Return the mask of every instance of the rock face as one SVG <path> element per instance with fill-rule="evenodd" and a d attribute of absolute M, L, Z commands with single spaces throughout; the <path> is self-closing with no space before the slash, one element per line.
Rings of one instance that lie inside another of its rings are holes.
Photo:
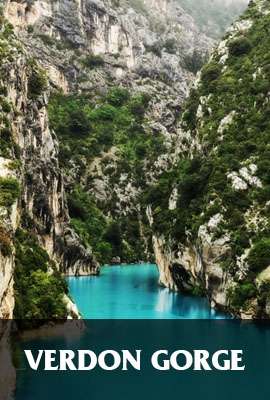
<path fill-rule="evenodd" d="M 139 173 L 133 167 L 128 171 L 122 168 L 121 146 L 115 145 L 90 160 L 81 155 L 78 163 L 78 154 L 73 153 L 64 165 L 65 175 L 64 185 L 68 191 L 78 182 L 92 196 L 107 218 L 119 219 L 131 215 L 139 226 L 141 246 L 147 254 L 141 258 L 150 257 L 149 235 L 145 234 L 142 220 L 146 219 L 140 211 L 139 198 L 143 192 L 143 185 L 138 181 L 152 182 L 169 163 L 167 154 L 174 145 L 177 120 L 181 111 L 182 104 L 188 93 L 189 84 L 207 56 L 214 42 L 199 31 L 193 19 L 174 1 L 163 0 L 141 1 L 102 1 L 84 0 L 79 2 L 42 0 L 30 1 L 4 1 L 4 14 L 13 25 L 28 50 L 45 68 L 52 87 L 73 94 L 79 93 L 92 97 L 93 101 L 100 103 L 100 97 L 105 95 L 111 87 L 125 87 L 133 94 L 142 93 L 151 99 L 144 111 L 145 117 L 141 125 L 146 135 L 163 139 L 164 148 L 153 156 L 154 160 L 143 160 L 143 171 Z M 49 237 L 45 239 L 48 247 L 53 247 Z M 128 242 L 125 246 L 128 253 L 133 245 Z M 121 258 L 123 254 L 112 254 Z M 84 163 L 84 173 L 80 165 Z M 114 173 L 107 174 L 110 168 Z M 73 256 L 69 252 L 68 259 Z"/>
<path fill-rule="evenodd" d="M 173 168 L 162 176 L 149 195 L 151 215 L 149 219 L 155 233 L 153 241 L 159 267 L 161 283 L 169 287 L 207 295 L 213 307 L 224 309 L 241 318 L 269 318 L 269 270 L 270 260 L 269 223 L 269 172 L 268 163 L 269 122 L 268 118 L 269 78 L 268 62 L 264 56 L 269 50 L 269 42 L 263 27 L 269 24 L 269 1 L 258 0 L 252 2 L 246 12 L 232 27 L 225 38 L 214 51 L 210 61 L 202 70 L 188 100 L 178 132 L 178 142 Z M 153 194 L 159 192 L 159 201 Z"/>
<path fill-rule="evenodd" d="M 15 250 L 13 244 L 13 239 L 17 228 L 21 227 L 36 235 L 41 245 L 58 265 L 60 270 L 67 274 L 86 274 L 98 272 L 98 266 L 91 253 L 81 245 L 77 236 L 70 228 L 68 214 L 63 187 L 63 179 L 58 164 L 58 150 L 57 141 L 53 133 L 48 129 L 47 104 L 47 84 L 42 71 L 38 65 L 29 58 L 22 45 L 13 34 L 11 26 L 2 21 L 1 37 L 1 132 L 0 183 L 1 187 L 0 204 L 0 244 L 1 248 L 0 261 L 0 318 L 12 318 L 14 305 L 13 286 L 13 278 Z"/>
<path fill-rule="evenodd" d="M 98 273 L 98 265 L 93 256 L 86 236 L 83 247 L 70 225 L 64 190 L 78 183 L 94 200 L 106 218 L 120 220 L 127 228 L 134 217 L 145 256 L 152 256 L 148 240 L 150 233 L 146 227 L 145 214 L 146 203 L 142 196 L 164 171 L 169 169 L 176 155 L 181 153 L 190 140 L 196 148 L 201 145 L 196 139 L 183 133 L 183 143 L 179 143 L 178 121 L 191 83 L 213 44 L 213 40 L 201 33 L 192 17 L 173 0 L 127 1 L 94 0 L 68 1 L 37 0 L 31 1 L 1 1 L 5 16 L 14 27 L 15 33 L 21 38 L 18 42 L 9 24 L 2 25 L 1 96 L 2 118 L 0 171 L 2 179 L 1 187 L 7 192 L 1 204 L 0 310 L 3 316 L 11 318 L 14 305 L 13 292 L 13 277 L 15 250 L 13 243 L 15 231 L 20 227 L 35 235 L 39 242 L 62 272 L 68 275 L 78 275 Z M 64 167 L 64 176 L 58 167 L 58 141 L 49 126 L 47 112 L 50 89 L 61 89 L 64 94 L 91 95 L 91 107 L 99 106 L 111 87 L 126 87 L 134 98 L 122 107 L 120 124 L 125 125 L 124 136 L 89 161 L 85 156 L 78 161 L 78 153 L 73 153 Z M 177 262 L 173 263 L 169 260 L 178 259 L 170 248 L 164 264 L 161 281 L 173 288 L 178 275 Z M 163 249 L 165 242 L 169 249 L 167 238 L 160 238 L 157 231 L 154 236 L 156 257 L 160 260 L 168 252 Z M 173 187 L 170 193 L 169 210 L 173 214 L 178 206 L 177 201 L 180 192 Z M 132 141 L 136 131 L 137 136 L 144 134 L 148 142 L 147 151 Z M 125 253 L 130 252 L 129 231 L 125 229 Z M 133 160 L 134 145 L 140 157 L 140 169 Z M 185 260 L 200 258 L 197 251 L 195 255 L 186 254 Z M 221 130 L 225 129 L 230 120 L 224 120 Z M 43 67 L 49 80 L 47 85 Z M 203 112 L 203 103 L 197 112 Z M 245 174 L 254 172 L 241 170 Z M 152 216 L 155 222 L 155 209 Z M 154 153 L 150 158 L 148 151 Z"/>
<path fill-rule="evenodd" d="M 69 275 L 92 274 L 98 273 L 98 266 L 90 250 L 85 249 L 81 244 L 78 237 L 70 227 L 68 213 L 63 186 L 63 179 L 58 163 L 58 144 L 55 136 L 48 126 L 47 104 L 48 100 L 48 86 L 43 72 L 36 62 L 27 54 L 22 43 L 14 35 L 12 26 L 1 17 L 0 43 L 1 64 L 0 127 L 0 320 L 0 355 L 1 361 L 6 367 L 1 376 L 0 398 L 9 398 L 15 386 L 15 371 L 12 365 L 11 355 L 9 347 L 9 339 L 10 323 L 2 320 L 12 320 L 15 305 L 14 284 L 15 258 L 16 258 L 15 235 L 19 228 L 36 237 L 40 245 L 46 250 L 49 257 L 61 272 Z M 66 306 L 68 317 L 79 318 L 78 310 L 65 294 L 63 301 Z"/>
<path fill-rule="evenodd" d="M 156 128 L 165 130 L 172 129 L 181 104 L 188 92 L 188 86 L 193 77 L 193 73 L 199 68 L 213 43 L 213 41 L 200 33 L 192 18 L 174 1 L 163 0 L 141 1 L 103 1 L 85 0 L 72 2 L 68 1 L 36 0 L 32 2 L 10 1 L 5 2 L 5 14 L 30 50 L 47 70 L 52 82 L 65 91 L 74 91 L 105 90 L 110 83 L 116 86 L 121 83 L 138 91 L 145 91 L 155 98 L 151 112 L 151 118 Z"/>

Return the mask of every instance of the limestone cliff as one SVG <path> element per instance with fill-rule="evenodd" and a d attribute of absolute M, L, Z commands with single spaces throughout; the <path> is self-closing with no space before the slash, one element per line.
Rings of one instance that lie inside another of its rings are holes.
<path fill-rule="evenodd" d="M 110 88 L 119 86 L 127 88 L 131 93 L 146 94 L 151 100 L 146 107 L 142 130 L 149 132 L 148 136 L 163 136 L 166 146 L 172 146 L 171 138 L 175 132 L 175 125 L 184 99 L 188 92 L 188 86 L 196 71 L 201 65 L 213 42 L 200 33 L 192 18 L 179 7 L 175 1 L 122 1 L 118 2 L 85 0 L 78 2 L 45 0 L 47 1 L 4 1 L 5 15 L 13 25 L 28 49 L 42 63 L 53 87 L 60 88 L 66 93 L 81 93 L 91 97 L 93 102 L 99 103 Z M 72 153 L 69 159 L 64 162 L 66 188 L 69 192 L 75 183 L 80 183 L 87 192 L 94 196 L 96 202 L 102 202 L 102 209 L 107 217 L 111 215 L 109 208 L 119 215 L 134 214 L 136 220 L 143 219 L 137 206 L 138 198 L 142 191 L 141 184 L 138 184 L 138 174 L 133 171 L 122 171 L 119 145 L 114 146 L 90 159 L 81 154 Z M 160 151 L 155 157 L 156 165 L 146 159 L 142 174 L 148 174 L 145 180 L 153 179 L 160 166 L 167 164 L 166 155 L 161 156 Z M 60 149 L 67 147 L 64 137 Z M 108 169 L 114 170 L 113 174 L 108 175 Z M 143 232 L 141 223 L 139 231 Z"/>
<path fill-rule="evenodd" d="M 17 234 L 22 228 L 26 236 L 36 238 L 35 249 L 45 257 L 46 263 L 66 274 L 82 274 L 97 273 L 98 266 L 90 252 L 84 248 L 70 227 L 63 186 L 63 179 L 58 164 L 58 145 L 54 134 L 49 130 L 47 112 L 48 88 L 46 76 L 40 67 L 26 52 L 23 45 L 14 35 L 13 27 L 0 15 L 0 56 L 1 60 L 0 97 L 0 320 L 0 360 L 5 367 L 1 373 L 0 384 L 0 397 L 9 400 L 15 387 L 16 373 L 12 362 L 9 338 L 10 330 L 10 321 L 14 316 L 15 298 L 17 311 L 15 313 L 15 318 L 56 318 L 79 317 L 78 311 L 59 284 L 57 288 L 54 279 L 55 272 L 44 264 L 44 269 L 41 264 L 43 258 L 35 258 L 33 245 L 28 247 L 27 269 L 33 261 L 40 278 L 48 277 L 47 293 L 52 292 L 57 302 L 51 309 L 55 308 L 56 314 L 47 315 L 38 313 L 38 307 L 43 308 L 42 301 L 49 305 L 49 298 L 42 300 L 41 292 L 36 294 L 36 298 L 29 298 L 35 308 L 34 315 L 26 303 L 18 304 L 21 297 L 20 288 L 22 282 L 18 282 L 19 245 L 23 246 Z M 22 271 L 25 287 L 35 286 L 37 293 L 41 286 L 32 281 L 34 275 L 27 277 L 27 271 Z"/>
<path fill-rule="evenodd" d="M 14 234 L 18 227 L 31 233 L 64 274 L 80 274 L 97 273 L 98 267 L 92 255 L 90 244 L 102 263 L 109 262 L 111 258 L 132 261 L 152 256 L 151 233 L 145 215 L 149 186 L 158 181 L 163 172 L 169 170 L 176 156 L 182 152 L 182 144 L 178 144 L 179 136 L 178 124 L 183 108 L 183 103 L 189 92 L 189 85 L 204 62 L 214 42 L 202 33 L 190 15 L 173 0 L 132 1 L 86 0 L 77 1 L 27 0 L 2 1 L 5 17 L 10 21 L 20 42 L 15 37 L 9 24 L 7 60 L 2 63 L 5 119 L 8 126 L 4 126 L 4 151 L 2 158 L 3 183 L 12 193 L 11 199 L 3 212 L 3 262 L 1 270 L 5 275 L 1 281 L 2 309 L 8 317 L 13 307 L 12 293 L 15 246 L 23 253 L 36 247 L 36 241 L 21 235 L 22 245 L 16 239 L 14 248 Z M 156 257 L 161 260 L 164 254 L 163 241 L 158 232 L 154 234 Z M 170 287 L 175 287 L 175 281 L 168 272 L 174 252 L 171 248 L 164 264 L 165 278 L 171 280 Z M 168 211 L 173 212 L 177 206 L 178 190 L 171 187 Z M 68 195 L 68 206 L 72 219 L 72 226 L 80 236 L 83 246 L 70 226 L 64 189 Z M 197 141 L 182 131 L 183 142 L 197 146 Z M 154 207 L 149 207 L 149 212 L 153 214 L 153 230 L 156 218 Z M 49 125 L 47 112 L 49 94 L 51 94 Z M 44 267 L 52 266 L 42 252 Z M 64 174 L 60 172 L 58 157 Z M 55 128 L 57 138 L 51 128 Z"/>
<path fill-rule="evenodd" d="M 154 245 L 161 274 L 161 283 L 169 287 L 207 295 L 212 305 L 229 311 L 242 318 L 269 318 L 269 277 L 270 255 L 269 230 L 269 105 L 269 48 L 268 31 L 270 10 L 268 1 L 252 1 L 248 9 L 234 25 L 213 53 L 210 61 L 202 70 L 191 92 L 178 131 L 178 139 L 173 168 L 162 175 L 159 182 L 148 195 L 149 202 L 148 213 L 154 232 Z"/>
<path fill-rule="evenodd" d="M 0 102 L 1 106 L 0 183 L 1 190 L 0 201 L 0 318 L 13 318 L 14 296 L 13 292 L 15 253 L 14 239 L 16 230 L 21 227 L 36 237 L 39 243 L 47 252 L 50 258 L 56 262 L 58 269 L 67 274 L 82 274 L 96 273 L 98 266 L 93 258 L 92 254 L 81 245 L 78 238 L 69 225 L 69 220 L 63 188 L 63 179 L 58 164 L 58 151 L 57 140 L 48 127 L 47 107 L 48 91 L 46 76 L 35 61 L 29 57 L 22 44 L 14 35 L 12 26 L 1 17 L 1 97 Z"/>
<path fill-rule="evenodd" d="M 64 173 L 64 186 L 69 195 L 69 203 L 73 225 L 86 245 L 90 242 L 101 263 L 109 262 L 110 258 L 134 261 L 152 257 L 150 234 L 144 212 L 144 194 L 148 186 L 157 180 L 160 174 L 170 167 L 175 146 L 177 124 L 181 114 L 183 102 L 188 94 L 190 84 L 206 59 L 214 41 L 204 35 L 194 20 L 178 0 L 142 0 L 98 1 L 94 0 L 70 1 L 35 0 L 31 1 L 4 1 L 4 12 L 31 54 L 35 56 L 46 70 L 52 87 L 56 89 L 60 88 L 67 97 L 55 102 L 51 108 L 51 121 L 60 141 L 60 158 Z M 64 109 L 73 116 L 64 126 L 62 113 Z M 78 126 L 85 125 L 79 137 L 78 128 L 70 127 L 75 116 Z M 127 90 L 129 95 L 115 94 L 114 89 L 119 87 Z M 79 94 L 85 98 L 81 101 L 73 99 Z M 97 218 L 100 223 L 93 227 Z M 113 229 L 117 234 L 110 234 Z"/>
<path fill-rule="evenodd" d="M 201 67 L 214 41 L 200 32 L 191 16 L 181 8 L 176 1 L 162 0 L 134 0 L 109 1 L 84 0 L 72 2 L 68 1 L 34 0 L 36 1 L 4 1 L 5 15 L 15 28 L 31 53 L 40 61 L 47 72 L 52 84 L 66 92 L 76 93 L 81 92 L 95 96 L 106 93 L 108 88 L 120 85 L 128 88 L 131 92 L 146 93 L 152 98 L 147 111 L 148 126 L 151 131 L 163 134 L 167 143 L 175 131 L 176 121 L 181 110 L 181 106 L 188 93 L 188 88 L 197 70 Z M 98 181 L 103 180 L 104 170 L 94 178 Z M 91 191 L 101 192 L 99 187 L 92 187 Z M 103 197 L 111 197 L 107 190 Z"/>

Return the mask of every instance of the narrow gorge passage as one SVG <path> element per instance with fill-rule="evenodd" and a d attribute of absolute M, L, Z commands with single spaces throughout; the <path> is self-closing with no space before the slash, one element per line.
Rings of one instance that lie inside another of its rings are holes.
<path fill-rule="evenodd" d="M 72 277 L 68 279 L 71 296 L 76 303 L 83 317 L 87 319 L 193 319 L 224 318 L 224 315 L 211 309 L 207 299 L 184 295 L 179 293 L 172 292 L 166 288 L 158 287 L 158 271 L 156 266 L 152 264 L 134 264 L 136 265 L 108 266 L 102 268 L 101 276 L 97 277 L 93 276 L 76 278 Z"/>

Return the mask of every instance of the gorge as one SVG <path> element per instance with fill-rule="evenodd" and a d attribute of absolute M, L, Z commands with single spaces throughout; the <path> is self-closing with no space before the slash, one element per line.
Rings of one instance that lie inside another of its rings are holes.
<path fill-rule="evenodd" d="M 127 1 L 2 1 L 3 9 L 1 36 L 1 214 L 0 307 L 1 317 L 36 318 L 78 316 L 77 308 L 68 298 L 66 285 L 61 275 L 86 275 L 99 273 L 99 265 L 122 262 L 155 261 L 159 268 L 161 284 L 169 288 L 207 296 L 212 305 L 242 318 L 267 318 L 269 313 L 269 234 L 268 113 L 268 46 L 267 42 L 268 2 L 262 0 L 252 1 L 243 15 L 229 30 L 206 64 L 210 51 L 231 20 L 247 6 L 247 1 L 216 3 L 210 7 L 207 26 L 200 18 L 208 3 L 202 2 L 198 5 L 179 0 Z M 195 75 L 200 69 L 194 86 Z"/>
<path fill-rule="evenodd" d="M 26 320 L 80 318 L 79 310 L 83 316 L 133 318 L 218 318 L 226 313 L 241 319 L 268 319 L 270 315 L 270 194 L 269 131 L 270 55 L 269 38 L 270 6 L 268 0 L 201 0 L 2 0 L 0 42 L 0 318 Z M 9 327 L 0 324 L 0 342 L 9 340 Z M 158 270 L 147 270 L 146 262 L 157 264 Z M 90 303 L 84 303 L 86 295 L 91 301 L 93 314 L 87 314 Z M 114 303 L 105 291 L 119 295 Z M 135 303 L 139 292 L 143 305 Z M 103 308 L 95 308 L 99 301 Z"/>
<path fill-rule="evenodd" d="M 59 272 L 68 275 L 98 274 L 100 265 L 112 260 L 129 262 L 153 258 L 151 229 L 146 214 L 144 196 L 150 186 L 173 164 L 175 143 L 178 137 L 178 122 L 190 83 L 212 47 L 215 34 L 207 36 L 199 31 L 195 20 L 175 1 L 130 1 L 117 2 L 103 1 L 37 1 L 2 1 L 1 54 L 2 81 L 1 102 L 1 259 L 0 304 L 1 316 L 5 318 L 45 318 L 49 316 L 77 316 L 78 312 L 67 296 L 67 288 Z M 213 17 L 210 26 L 221 25 Z M 228 7 L 223 14 L 228 15 Z"/>

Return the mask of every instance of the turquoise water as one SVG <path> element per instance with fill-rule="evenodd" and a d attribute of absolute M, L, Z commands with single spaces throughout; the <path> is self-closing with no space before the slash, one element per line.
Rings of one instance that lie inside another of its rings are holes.
<path fill-rule="evenodd" d="M 123 372 L 120 368 L 114 371 L 105 371 L 98 367 L 90 371 L 44 371 L 42 367 L 37 371 L 31 370 L 22 354 L 20 368 L 17 372 L 17 381 L 16 400 L 90 400 L 104 400 L 113 399 L 146 400 L 151 399 L 160 400 L 177 397 L 192 400 L 226 400 L 230 399 L 263 400 L 270 398 L 269 371 L 270 349 L 270 325 L 265 322 L 257 324 L 230 319 L 221 319 L 222 315 L 216 313 L 210 309 L 207 300 L 174 293 L 158 286 L 158 273 L 155 265 L 136 265 L 132 266 L 116 266 L 103 268 L 100 277 L 69 278 L 68 281 L 72 295 L 84 318 L 93 318 L 84 321 L 86 329 L 77 337 L 72 334 L 78 321 L 69 321 L 65 327 L 65 335 L 52 337 L 46 336 L 20 342 L 20 349 L 32 349 L 36 355 L 39 349 L 73 349 L 91 349 L 97 354 L 106 349 L 113 349 L 119 352 L 123 349 L 142 349 L 141 371 L 130 369 Z M 181 371 L 173 370 L 160 372 L 154 369 L 151 364 L 151 356 L 157 349 L 168 349 L 169 354 L 178 349 L 207 349 L 211 354 L 218 349 L 243 349 L 245 371 Z"/>
<path fill-rule="evenodd" d="M 158 274 L 157 267 L 152 264 L 139 264 L 137 265 L 109 266 L 102 268 L 101 276 L 97 277 L 92 277 L 68 278 L 68 282 L 72 298 L 74 299 L 83 317 L 91 319 L 203 319 L 225 317 L 210 308 L 207 300 L 202 298 L 187 296 L 178 293 L 174 293 L 165 288 L 158 287 Z"/>

